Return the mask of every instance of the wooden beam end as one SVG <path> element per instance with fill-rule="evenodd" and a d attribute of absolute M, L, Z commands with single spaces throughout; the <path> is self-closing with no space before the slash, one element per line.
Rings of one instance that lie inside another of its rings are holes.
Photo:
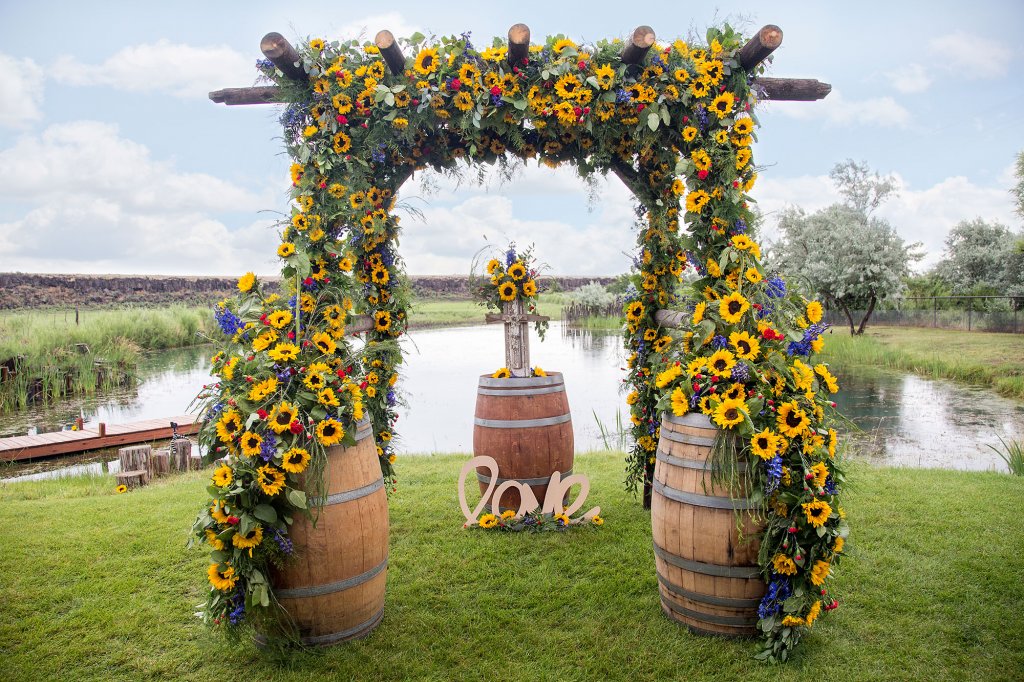
<path fill-rule="evenodd" d="M 383 50 L 389 48 L 395 44 L 395 35 L 389 30 L 385 29 L 378 32 L 375 37 L 374 41 L 377 47 Z"/>
<path fill-rule="evenodd" d="M 760 29 L 758 36 L 761 45 L 772 50 L 776 49 L 781 45 L 783 38 L 783 34 L 782 29 L 778 26 L 773 24 L 769 24 Z"/>

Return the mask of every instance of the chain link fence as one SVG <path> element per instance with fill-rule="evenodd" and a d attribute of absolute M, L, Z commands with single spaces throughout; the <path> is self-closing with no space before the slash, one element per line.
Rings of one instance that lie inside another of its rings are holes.
<path fill-rule="evenodd" d="M 888 300 L 876 307 L 867 325 L 888 326 L 927 327 L 970 331 L 1013 333 L 1024 333 L 1024 298 L 1007 296 L 939 296 L 935 297 L 907 297 Z M 826 312 L 826 321 L 837 328 L 848 327 L 849 322 L 842 310 L 832 308 Z M 851 310 L 855 325 L 858 325 L 866 310 Z"/>

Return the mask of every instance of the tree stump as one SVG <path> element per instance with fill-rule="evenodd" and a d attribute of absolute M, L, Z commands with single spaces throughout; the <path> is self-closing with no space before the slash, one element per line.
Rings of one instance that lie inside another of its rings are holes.
<path fill-rule="evenodd" d="M 191 441 L 186 438 L 172 440 L 170 447 L 171 470 L 184 472 L 192 469 L 191 446 Z"/>
<path fill-rule="evenodd" d="M 151 445 L 138 445 L 118 449 L 118 456 L 121 466 L 121 472 L 129 472 L 141 470 L 145 470 L 151 478 L 152 472 L 150 461 L 151 455 Z"/>
<path fill-rule="evenodd" d="M 153 477 L 159 477 L 164 476 L 170 473 L 170 451 L 167 449 L 158 449 L 152 453 L 150 459 L 152 466 L 152 473 Z"/>
<path fill-rule="evenodd" d="M 139 488 L 145 485 L 149 482 L 149 473 L 145 470 L 138 470 L 134 471 L 127 471 L 117 474 L 116 478 L 118 485 L 125 485 L 130 489 Z"/>

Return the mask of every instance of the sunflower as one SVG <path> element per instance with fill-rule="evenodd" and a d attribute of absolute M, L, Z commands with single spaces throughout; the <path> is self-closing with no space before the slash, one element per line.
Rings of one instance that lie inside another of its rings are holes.
<path fill-rule="evenodd" d="M 219 551 L 224 549 L 224 545 L 223 541 L 219 539 L 216 532 L 211 529 L 205 529 L 205 538 L 207 543 L 211 546 L 214 551 Z"/>
<path fill-rule="evenodd" d="M 615 77 L 615 71 L 610 65 L 604 64 L 596 69 L 595 74 L 595 78 L 599 87 L 603 90 L 609 90 L 614 83 Z"/>
<path fill-rule="evenodd" d="M 531 279 L 526 281 L 522 286 L 522 292 L 524 296 L 528 297 L 532 297 L 536 296 L 537 292 L 537 285 L 535 281 Z"/>
<path fill-rule="evenodd" d="M 236 547 L 242 549 L 251 549 L 256 547 L 262 542 L 263 536 L 262 526 L 257 525 L 245 535 L 237 533 L 232 537 L 232 544 Z"/>
<path fill-rule="evenodd" d="M 384 267 L 378 267 L 371 270 L 370 277 L 372 283 L 378 286 L 383 286 L 389 283 L 390 277 L 388 270 Z"/>
<path fill-rule="evenodd" d="M 779 436 L 767 428 L 762 431 L 754 435 L 750 440 L 751 451 L 757 456 L 766 461 L 771 459 L 778 452 L 779 446 Z"/>
<path fill-rule="evenodd" d="M 223 464 L 213 473 L 212 480 L 215 486 L 223 488 L 230 485 L 233 479 L 233 473 L 231 468 L 225 464 Z"/>
<path fill-rule="evenodd" d="M 626 306 L 625 313 L 627 318 L 631 321 L 637 322 L 642 318 L 645 309 L 641 301 L 633 301 Z"/>
<path fill-rule="evenodd" d="M 491 376 L 493 378 L 508 378 L 512 375 L 507 367 L 502 367 L 495 371 Z"/>
<path fill-rule="evenodd" d="M 821 321 L 823 313 L 823 311 L 821 303 L 817 301 L 810 301 L 806 307 L 806 318 L 810 323 L 815 324 Z"/>
<path fill-rule="evenodd" d="M 715 423 L 724 428 L 731 428 L 737 424 L 743 422 L 746 415 L 746 403 L 741 399 L 733 399 L 727 398 L 718 405 L 714 412 L 714 419 Z"/>
<path fill-rule="evenodd" d="M 706 302 L 703 301 L 696 304 L 692 318 L 692 324 L 695 325 L 699 324 L 703 319 L 707 305 Z"/>
<path fill-rule="evenodd" d="M 216 522 L 220 524 L 226 524 L 230 516 L 224 511 L 225 507 L 224 501 L 220 500 L 215 500 L 213 505 L 210 508 L 210 517 Z"/>
<path fill-rule="evenodd" d="M 703 209 L 710 201 L 710 196 L 705 190 L 696 190 L 689 193 L 686 198 L 686 211 L 694 213 L 701 213 Z"/>
<path fill-rule="evenodd" d="M 845 539 L 841 536 L 836 538 L 833 548 L 833 553 L 838 554 L 842 552 L 845 544 Z"/>
<path fill-rule="evenodd" d="M 271 429 L 276 433 L 280 434 L 289 431 L 292 422 L 296 420 L 298 413 L 297 407 L 285 401 L 273 407 L 268 416 L 268 423 Z"/>
<path fill-rule="evenodd" d="M 781 575 L 795 575 L 797 572 L 797 567 L 794 561 L 789 557 L 783 554 L 777 554 L 774 558 L 772 564 L 775 572 Z"/>
<path fill-rule="evenodd" d="M 809 420 L 805 412 L 799 408 L 795 401 L 790 401 L 780 405 L 776 418 L 777 425 L 782 435 L 791 438 L 797 437 L 804 433 L 809 424 Z"/>
<path fill-rule="evenodd" d="M 677 386 L 671 394 L 671 407 L 672 411 L 675 416 L 682 416 L 688 413 L 689 407 L 689 396 L 683 391 L 682 387 Z"/>
<path fill-rule="evenodd" d="M 691 94 L 698 98 L 703 98 L 710 92 L 711 86 L 709 82 L 704 78 L 696 78 L 691 81 L 689 87 Z"/>
<path fill-rule="evenodd" d="M 824 462 L 817 462 L 808 472 L 814 474 L 814 485 L 819 488 L 823 488 L 829 475 L 829 473 L 827 466 Z"/>
<path fill-rule="evenodd" d="M 488 513 L 481 516 L 478 523 L 481 528 L 488 529 L 492 528 L 498 525 L 498 518 L 493 514 Z"/>
<path fill-rule="evenodd" d="M 538 377 L 547 377 L 548 373 L 540 367 L 538 366 L 533 368 L 533 376 Z"/>
<path fill-rule="evenodd" d="M 258 434 L 247 430 L 242 436 L 240 442 L 243 455 L 254 457 L 260 455 L 263 438 Z"/>
<path fill-rule="evenodd" d="M 510 281 L 506 281 L 499 286 L 498 290 L 499 296 L 502 301 L 513 301 L 516 297 L 518 291 L 516 285 Z"/>
<path fill-rule="evenodd" d="M 833 511 L 830 505 L 825 500 L 816 500 L 812 502 L 803 504 L 801 506 L 806 516 L 807 522 L 814 527 L 822 527 L 831 515 Z"/>
<path fill-rule="evenodd" d="M 253 349 L 257 352 L 265 350 L 279 337 L 278 333 L 271 329 L 268 329 L 258 335 L 254 340 L 252 345 Z"/>
<path fill-rule="evenodd" d="M 755 267 L 751 267 L 746 269 L 744 276 L 749 282 L 753 284 L 757 284 L 762 281 L 763 277 L 760 271 Z"/>
<path fill-rule="evenodd" d="M 556 41 L 552 46 L 552 51 L 557 55 L 561 56 L 563 51 L 567 48 L 571 48 L 575 50 L 577 46 L 571 39 L 563 38 Z"/>
<path fill-rule="evenodd" d="M 727 91 L 720 94 L 713 100 L 709 108 L 721 120 L 731 113 L 735 103 L 735 98 L 733 94 Z"/>
<path fill-rule="evenodd" d="M 561 77 L 555 82 L 554 89 L 559 96 L 566 100 L 574 100 L 581 85 L 581 81 L 574 75 L 570 73 Z"/>
<path fill-rule="evenodd" d="M 332 418 L 327 418 L 317 424 L 316 431 L 316 435 L 320 443 L 325 446 L 331 446 L 340 442 L 345 437 L 345 432 L 340 422 Z"/>
<path fill-rule="evenodd" d="M 277 251 L 279 257 L 286 258 L 292 255 L 295 251 L 295 247 L 293 243 L 289 242 L 285 242 L 280 244 Z"/>
<path fill-rule="evenodd" d="M 654 341 L 652 345 L 653 350 L 658 353 L 664 353 L 666 349 L 670 346 L 673 340 L 671 336 L 663 336 Z"/>
<path fill-rule="evenodd" d="M 283 473 L 275 467 L 268 465 L 260 467 L 257 471 L 256 480 L 264 493 L 272 497 L 276 495 L 285 486 L 285 477 Z"/>
<path fill-rule="evenodd" d="M 526 275 L 526 267 L 519 261 L 517 261 L 508 268 L 507 273 L 513 280 L 518 281 L 522 280 Z"/>
<path fill-rule="evenodd" d="M 720 349 L 710 356 L 707 361 L 707 366 L 709 370 L 719 377 L 728 376 L 731 372 L 736 363 L 735 357 L 733 353 L 725 349 Z"/>
<path fill-rule="evenodd" d="M 294 447 L 283 454 L 281 467 L 286 471 L 297 474 L 303 472 L 308 465 L 311 458 L 310 454 L 306 449 L 298 447 Z"/>
<path fill-rule="evenodd" d="M 322 390 L 317 393 L 317 399 L 320 404 L 331 407 L 340 407 L 340 402 L 333 389 L 328 387 Z"/>
<path fill-rule="evenodd" d="M 385 311 L 378 311 L 374 313 L 374 330 L 380 332 L 389 331 L 391 324 L 391 316 L 389 312 Z"/>
<path fill-rule="evenodd" d="M 758 340 L 747 332 L 732 332 L 729 337 L 729 343 L 734 348 L 737 357 L 744 360 L 756 360 L 760 350 L 760 345 Z"/>
<path fill-rule="evenodd" d="M 223 570 L 220 569 L 221 564 L 210 564 L 208 571 L 209 581 L 213 588 L 219 591 L 225 592 L 234 589 L 237 579 L 234 568 L 227 562 Z"/>
<path fill-rule="evenodd" d="M 312 340 L 315 346 L 325 355 L 330 355 L 334 353 L 336 349 L 336 344 L 329 334 L 325 332 L 319 332 L 313 335 Z"/>
<path fill-rule="evenodd" d="M 216 428 L 218 437 L 225 443 L 231 443 L 236 435 L 242 428 L 243 424 L 240 414 L 234 410 L 227 410 L 221 416 L 217 423 Z"/>
<path fill-rule="evenodd" d="M 699 130 L 695 127 L 691 126 L 687 126 L 682 129 L 681 134 L 685 142 L 692 142 L 697 136 Z"/>
<path fill-rule="evenodd" d="M 280 329 L 287 325 L 291 322 L 293 317 L 291 312 L 284 310 L 275 311 L 267 316 L 267 321 L 273 328 Z"/>
<path fill-rule="evenodd" d="M 710 170 L 712 163 L 710 158 L 706 151 L 702 150 L 696 150 L 691 153 L 691 159 L 695 167 L 699 170 Z"/>
<path fill-rule="evenodd" d="M 128 492 L 128 486 L 123 484 L 116 486 L 115 490 L 117 494 L 122 494 Z"/>
<path fill-rule="evenodd" d="M 746 395 L 746 389 L 744 383 L 735 382 L 727 389 L 720 393 L 722 399 L 745 399 Z"/>
<path fill-rule="evenodd" d="M 417 73 L 424 76 L 428 75 L 437 71 L 438 67 L 438 51 L 434 48 L 425 48 L 418 53 L 414 62 L 414 68 Z"/>
<path fill-rule="evenodd" d="M 244 293 L 250 291 L 256 282 L 256 278 L 253 272 L 248 272 L 238 279 L 237 288 Z"/>
<path fill-rule="evenodd" d="M 681 375 L 683 370 L 680 365 L 674 364 L 667 369 L 656 376 L 655 384 L 657 388 L 664 388 Z"/>
<path fill-rule="evenodd" d="M 351 149 L 351 138 L 345 133 L 340 131 L 334 135 L 332 140 L 334 153 L 343 154 L 347 152 Z"/>
<path fill-rule="evenodd" d="M 299 352 L 299 347 L 293 344 L 286 342 L 276 344 L 273 349 L 268 352 L 269 357 L 279 362 L 287 362 L 296 359 Z"/>
<path fill-rule="evenodd" d="M 719 306 L 719 313 L 725 322 L 732 324 L 738 323 L 744 314 L 750 307 L 748 300 L 738 292 L 733 292 L 721 300 Z"/>
<path fill-rule="evenodd" d="M 303 380 L 303 384 L 308 388 L 314 391 L 318 391 L 325 387 L 326 383 L 322 373 L 313 371 L 308 371 L 306 376 Z"/>

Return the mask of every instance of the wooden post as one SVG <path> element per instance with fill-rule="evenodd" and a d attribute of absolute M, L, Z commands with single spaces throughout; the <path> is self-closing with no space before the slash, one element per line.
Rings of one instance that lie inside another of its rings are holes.
<path fill-rule="evenodd" d="M 377 33 L 374 41 L 392 74 L 399 75 L 403 74 L 405 70 L 405 57 L 392 32 L 385 29 Z"/>
<path fill-rule="evenodd" d="M 738 54 L 741 67 L 748 71 L 752 70 L 763 61 L 776 49 L 781 45 L 783 34 L 781 28 L 775 25 L 769 24 L 760 29 L 741 49 Z"/>
<path fill-rule="evenodd" d="M 507 60 L 510 66 L 516 66 L 520 67 L 526 64 L 528 59 L 531 35 L 529 27 L 522 23 L 516 23 L 508 30 L 508 39 L 509 43 L 508 47 Z"/>
<path fill-rule="evenodd" d="M 171 441 L 170 448 L 172 469 L 183 472 L 192 469 L 191 446 L 191 441 L 186 438 L 179 438 Z"/>
<path fill-rule="evenodd" d="M 623 49 L 620 57 L 622 62 L 626 64 L 639 64 L 643 59 L 652 45 L 654 44 L 656 38 L 654 30 L 650 26 L 642 25 L 634 30 L 630 38 Z"/>
<path fill-rule="evenodd" d="M 102 422 L 98 424 L 98 436 L 101 437 L 105 437 L 106 435 L 106 424 Z"/>
<path fill-rule="evenodd" d="M 118 458 L 120 462 L 120 468 L 122 472 L 145 470 L 148 474 L 152 475 L 153 471 L 151 461 L 151 445 L 137 445 L 118 449 Z"/>
<path fill-rule="evenodd" d="M 503 312 L 499 314 L 488 314 L 484 317 L 488 323 L 502 322 L 505 326 L 505 348 L 506 366 L 513 377 L 529 377 L 532 373 L 532 368 L 530 364 L 528 323 L 532 321 L 547 321 L 550 317 L 526 314 L 522 300 L 518 298 L 512 301 L 503 302 Z"/>
<path fill-rule="evenodd" d="M 308 76 L 300 64 L 300 58 L 294 47 L 280 34 L 276 32 L 270 32 L 263 37 L 260 44 L 261 51 L 285 76 L 292 80 L 299 81 L 307 80 Z"/>
<path fill-rule="evenodd" d="M 167 475 L 170 471 L 170 453 L 168 449 L 158 449 L 153 452 L 151 457 L 152 467 L 152 472 L 154 477 L 159 477 Z"/>

